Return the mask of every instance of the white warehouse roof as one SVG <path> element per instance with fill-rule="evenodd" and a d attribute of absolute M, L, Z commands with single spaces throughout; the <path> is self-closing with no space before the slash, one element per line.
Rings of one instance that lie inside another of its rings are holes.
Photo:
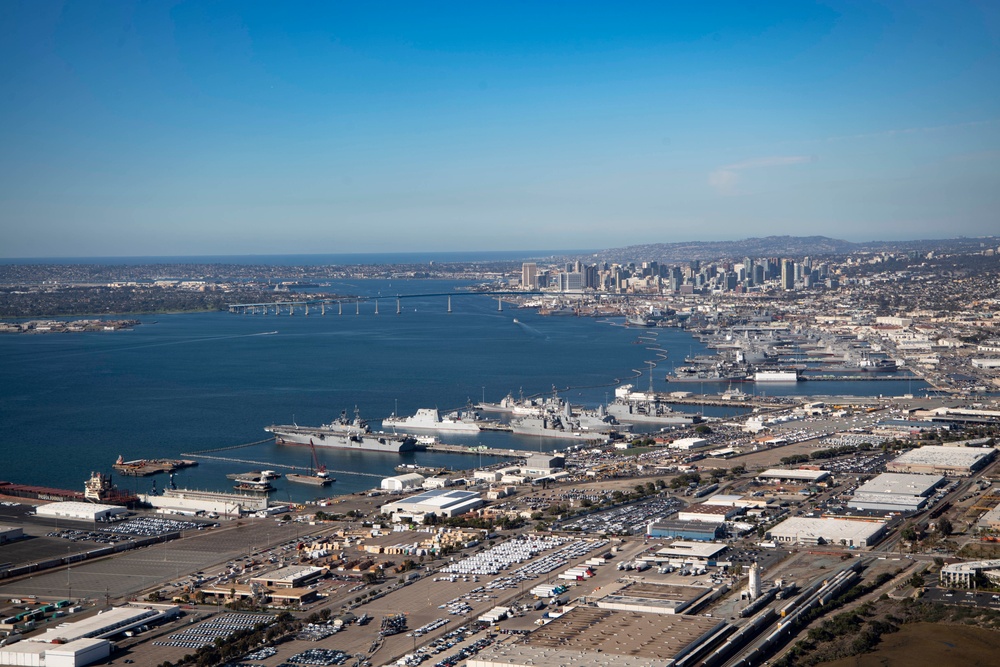
<path fill-rule="evenodd" d="M 38 506 L 35 511 L 38 516 L 72 518 L 84 520 L 94 520 L 100 517 L 104 517 L 127 513 L 127 509 L 121 506 L 97 504 L 85 502 L 67 501 L 65 502 L 55 502 Z"/>
<path fill-rule="evenodd" d="M 945 478 L 938 475 L 898 473 L 883 473 L 859 487 L 856 493 L 875 494 L 910 495 L 923 497 L 928 495 L 936 488 L 945 482 Z"/>
<path fill-rule="evenodd" d="M 789 470 L 783 469 L 770 469 L 756 476 L 760 478 L 783 479 L 790 479 L 804 481 L 817 482 L 825 479 L 830 476 L 830 472 L 821 470 L 793 469 Z"/>

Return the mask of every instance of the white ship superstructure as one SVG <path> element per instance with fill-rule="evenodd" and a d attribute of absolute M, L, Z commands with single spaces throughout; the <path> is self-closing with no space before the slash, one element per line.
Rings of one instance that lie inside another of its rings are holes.
<path fill-rule="evenodd" d="M 475 420 L 459 413 L 454 413 L 442 416 L 436 408 L 424 408 L 418 410 L 415 415 L 408 417 L 399 417 L 394 415 L 382 421 L 383 428 L 391 428 L 406 431 L 424 431 L 470 433 L 478 433 L 481 429 Z"/>

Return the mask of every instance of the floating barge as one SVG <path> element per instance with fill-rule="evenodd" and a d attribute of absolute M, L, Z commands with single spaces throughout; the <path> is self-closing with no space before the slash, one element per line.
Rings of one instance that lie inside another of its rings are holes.
<path fill-rule="evenodd" d="M 196 466 L 199 462 L 192 460 L 162 459 L 144 459 L 129 461 L 124 461 L 120 455 L 118 459 L 112 468 L 120 474 L 128 476 L 150 476 L 156 474 L 173 472 L 179 469 Z"/>

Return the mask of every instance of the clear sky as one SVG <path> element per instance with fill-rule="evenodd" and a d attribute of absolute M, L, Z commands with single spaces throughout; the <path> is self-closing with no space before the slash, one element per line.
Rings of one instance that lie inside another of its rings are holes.
<path fill-rule="evenodd" d="M 320 253 L 612 247 L 637 243 L 731 239 L 777 234 L 821 234 L 853 241 L 1000 234 L 1000 3 L 990 0 L 867 2 L 601 2 L 538 0 L 527 2 L 166 2 L 3 0 L 0 11 L 0 257 Z"/>

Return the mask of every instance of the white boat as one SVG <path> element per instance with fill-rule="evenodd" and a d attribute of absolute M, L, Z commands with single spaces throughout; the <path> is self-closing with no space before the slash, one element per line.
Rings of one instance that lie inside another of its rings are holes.
<path fill-rule="evenodd" d="M 459 413 L 454 413 L 442 416 L 436 408 L 421 408 L 415 415 L 408 417 L 399 417 L 394 415 L 381 421 L 384 429 L 396 428 L 406 431 L 430 431 L 472 433 L 478 433 L 481 429 L 474 419 L 467 419 Z"/>

